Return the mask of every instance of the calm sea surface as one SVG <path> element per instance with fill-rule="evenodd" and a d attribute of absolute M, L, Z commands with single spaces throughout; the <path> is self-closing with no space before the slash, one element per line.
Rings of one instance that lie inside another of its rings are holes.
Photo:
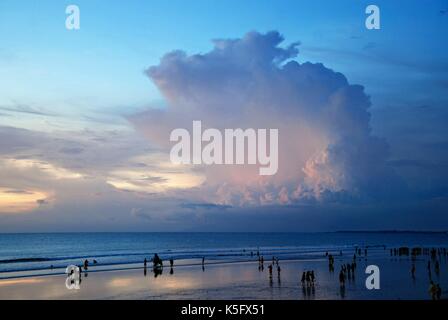
<path fill-rule="evenodd" d="M 386 255 L 390 251 L 385 248 L 403 246 L 448 247 L 448 233 L 398 233 L 394 232 L 372 233 L 346 233 L 59 233 L 25 234 L 0 234 L 0 273 L 34 270 L 44 270 L 53 266 L 54 269 L 63 268 L 70 264 L 81 264 L 84 259 L 96 260 L 99 267 L 106 266 L 141 263 L 144 258 L 151 258 L 156 252 L 164 259 L 174 258 L 177 263 L 187 263 L 203 257 L 209 261 L 240 261 L 249 259 L 258 252 L 268 258 L 274 255 L 281 259 L 310 259 L 321 258 L 326 251 L 351 254 L 356 246 L 369 246 L 369 253 Z"/>

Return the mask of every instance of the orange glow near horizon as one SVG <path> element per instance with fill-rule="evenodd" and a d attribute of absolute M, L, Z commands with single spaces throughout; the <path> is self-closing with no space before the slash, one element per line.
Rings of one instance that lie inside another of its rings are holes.
<path fill-rule="evenodd" d="M 41 191 L 22 190 L 18 191 L 13 189 L 0 187 L 0 213 L 17 213 L 28 212 L 33 210 L 39 207 L 39 200 L 44 200 L 48 198 L 47 194 Z"/>

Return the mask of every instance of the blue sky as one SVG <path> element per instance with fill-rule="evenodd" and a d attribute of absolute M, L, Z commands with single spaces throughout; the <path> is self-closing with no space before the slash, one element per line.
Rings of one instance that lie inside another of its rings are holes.
<path fill-rule="evenodd" d="M 1 65 L 7 76 L 1 79 L 1 104 L 9 104 L 13 101 L 36 104 L 52 109 L 63 108 L 78 110 L 84 108 L 137 108 L 162 98 L 155 88 L 142 74 L 146 67 L 156 64 L 164 53 L 179 48 L 190 53 L 205 52 L 211 48 L 211 38 L 236 38 L 251 30 L 262 32 L 278 30 L 290 41 L 302 41 L 300 61 L 318 61 L 347 75 L 351 81 L 362 83 L 372 93 L 389 91 L 373 79 L 384 72 L 400 70 L 400 74 L 387 74 L 388 85 L 396 87 L 404 81 L 410 86 L 415 85 L 424 76 L 411 68 L 429 68 L 445 61 L 448 44 L 443 39 L 447 26 L 447 18 L 439 12 L 448 5 L 445 1 L 408 1 L 404 4 L 397 1 L 376 1 L 381 10 L 382 31 L 369 31 L 364 26 L 366 1 L 281 1 L 275 5 L 268 1 L 128 1 L 125 6 L 119 1 L 75 1 L 81 10 L 81 30 L 72 33 L 65 29 L 65 8 L 71 1 L 1 1 L 0 28 L 2 60 Z M 431 57 L 430 61 L 424 60 L 429 52 Z M 394 92 L 404 89 L 398 86 Z"/>
<path fill-rule="evenodd" d="M 121 224 L 128 230 L 177 230 L 191 212 L 183 213 L 184 203 L 206 201 L 169 194 L 154 198 L 153 193 L 177 183 L 196 188 L 201 178 L 195 169 L 172 173 L 164 167 L 159 148 L 153 144 L 145 127 L 134 117 L 145 117 L 147 109 L 164 108 L 172 101 L 145 71 L 152 66 L 158 66 L 163 56 L 175 49 L 188 53 L 206 55 L 214 49 L 212 39 L 239 39 L 252 30 L 264 34 L 272 30 L 278 31 L 285 39 L 283 47 L 300 40 L 296 61 L 318 63 L 344 75 L 350 84 L 361 84 L 372 101 L 369 126 L 374 135 L 386 139 L 390 152 L 386 160 L 413 191 L 402 192 L 405 199 L 423 199 L 413 207 L 410 203 L 387 227 L 399 227 L 409 208 L 425 208 L 434 213 L 434 223 L 427 223 L 426 228 L 448 227 L 448 219 L 439 213 L 446 206 L 448 167 L 448 133 L 446 129 L 448 94 L 448 44 L 445 37 L 448 27 L 448 1 L 370 1 L 352 0 L 330 1 L 235 1 L 204 1 L 107 1 L 96 0 L 56 1 L 23 1 L 1 0 L 0 8 L 0 131 L 4 138 L 0 146 L 0 160 L 14 168 L 0 174 L 0 198 L 17 190 L 30 193 L 23 204 L 12 208 L 25 214 L 0 213 L 0 231 L 66 230 L 77 214 L 78 202 L 81 198 L 94 217 L 76 226 L 81 231 L 98 225 L 105 230 L 117 230 Z M 172 183 L 150 185 L 129 184 L 132 177 L 143 173 L 130 168 L 137 163 L 154 166 L 150 175 Z M 78 5 L 81 12 L 81 30 L 71 32 L 65 28 L 65 7 L 70 4 Z M 381 30 L 365 29 L 365 7 L 370 4 L 377 4 L 381 11 Z M 341 226 L 312 218 L 312 229 L 358 227 L 345 215 Z M 383 200 L 379 213 L 397 212 L 395 201 Z M 341 211 L 319 202 L 309 212 Z M 203 211 L 196 215 L 199 231 L 210 209 L 199 206 Z M 355 215 L 367 205 L 373 213 L 372 202 L 358 207 L 354 202 L 348 211 Z M 237 207 L 236 220 L 246 220 L 245 209 Z M 153 217 L 150 213 L 161 208 L 167 211 L 166 217 Z M 69 212 L 52 221 L 52 213 L 61 211 Z M 295 217 L 285 217 L 285 228 L 290 226 Z M 267 229 L 271 221 L 267 218 L 260 230 Z M 406 227 L 411 228 L 421 217 L 414 218 Z M 144 223 L 126 219 L 143 218 Z M 373 216 L 364 221 L 376 221 Z M 154 205 L 146 209 L 147 202 Z"/>

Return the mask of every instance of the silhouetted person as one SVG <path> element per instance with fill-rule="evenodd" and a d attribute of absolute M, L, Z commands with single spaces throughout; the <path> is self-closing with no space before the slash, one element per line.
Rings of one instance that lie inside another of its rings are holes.
<path fill-rule="evenodd" d="M 301 281 L 302 285 L 304 285 L 306 280 L 306 274 L 304 271 L 302 274 Z"/>
<path fill-rule="evenodd" d="M 204 267 L 205 261 L 205 257 L 202 257 L 202 264 Z"/>
<path fill-rule="evenodd" d="M 96 264 L 97 264 L 97 262 L 94 258 L 93 263 Z"/>
<path fill-rule="evenodd" d="M 311 276 L 310 271 L 307 271 L 306 274 L 306 279 L 307 285 L 308 287 L 311 283 Z"/>
<path fill-rule="evenodd" d="M 88 265 L 89 263 L 87 259 L 84 261 L 84 269 L 87 270 L 88 270 Z"/>
<path fill-rule="evenodd" d="M 170 267 L 173 268 L 174 262 L 174 260 L 172 259 L 170 259 Z"/>
<path fill-rule="evenodd" d="M 144 262 L 144 268 L 148 267 L 147 266 L 147 260 L 145 257 Z"/>
<path fill-rule="evenodd" d="M 413 263 L 411 268 L 411 272 L 413 279 L 415 277 L 415 273 L 416 269 L 415 264 Z"/>
<path fill-rule="evenodd" d="M 161 258 L 160 260 L 160 258 L 157 253 L 156 253 L 153 258 L 153 267 L 155 268 L 159 267 L 157 266 L 163 267 L 163 262 Z"/>
<path fill-rule="evenodd" d="M 269 265 L 268 268 L 270 276 L 271 274 L 272 276 L 272 265 Z"/>
<path fill-rule="evenodd" d="M 279 276 L 281 271 L 281 270 L 280 266 L 277 266 L 277 271 Z"/>

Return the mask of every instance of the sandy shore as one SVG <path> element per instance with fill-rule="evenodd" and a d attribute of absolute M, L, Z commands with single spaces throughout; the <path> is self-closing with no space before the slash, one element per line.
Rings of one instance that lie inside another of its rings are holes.
<path fill-rule="evenodd" d="M 375 257 L 359 260 L 354 280 L 346 283 L 345 290 L 341 289 L 338 279 L 338 273 L 341 264 L 350 262 L 349 257 L 336 257 L 334 273 L 329 272 L 327 260 L 323 258 L 304 261 L 280 261 L 281 271 L 280 276 L 275 270 L 271 278 L 267 267 L 270 262 L 265 263 L 264 271 L 260 271 L 257 262 L 229 263 L 205 265 L 204 271 L 200 265 L 188 266 L 175 266 L 172 271 L 166 267 L 161 275 L 155 277 L 150 267 L 145 273 L 143 268 L 127 270 L 92 272 L 83 275 L 80 290 L 70 290 L 65 287 L 66 275 L 41 276 L 0 280 L 0 299 L 429 299 L 428 289 L 429 278 L 426 266 L 427 261 L 423 259 L 416 261 L 416 276 L 414 281 L 410 274 L 411 263 L 409 258 Z M 367 290 L 365 284 L 366 277 L 365 268 L 371 264 L 379 265 L 381 272 L 381 288 L 377 290 Z M 444 289 L 442 297 L 447 295 L 448 281 L 448 273 L 446 261 L 441 262 L 441 271 L 438 276 L 433 272 L 432 279 Z M 314 270 L 317 282 L 314 288 L 302 287 L 300 280 L 301 272 L 305 270 Z"/>

